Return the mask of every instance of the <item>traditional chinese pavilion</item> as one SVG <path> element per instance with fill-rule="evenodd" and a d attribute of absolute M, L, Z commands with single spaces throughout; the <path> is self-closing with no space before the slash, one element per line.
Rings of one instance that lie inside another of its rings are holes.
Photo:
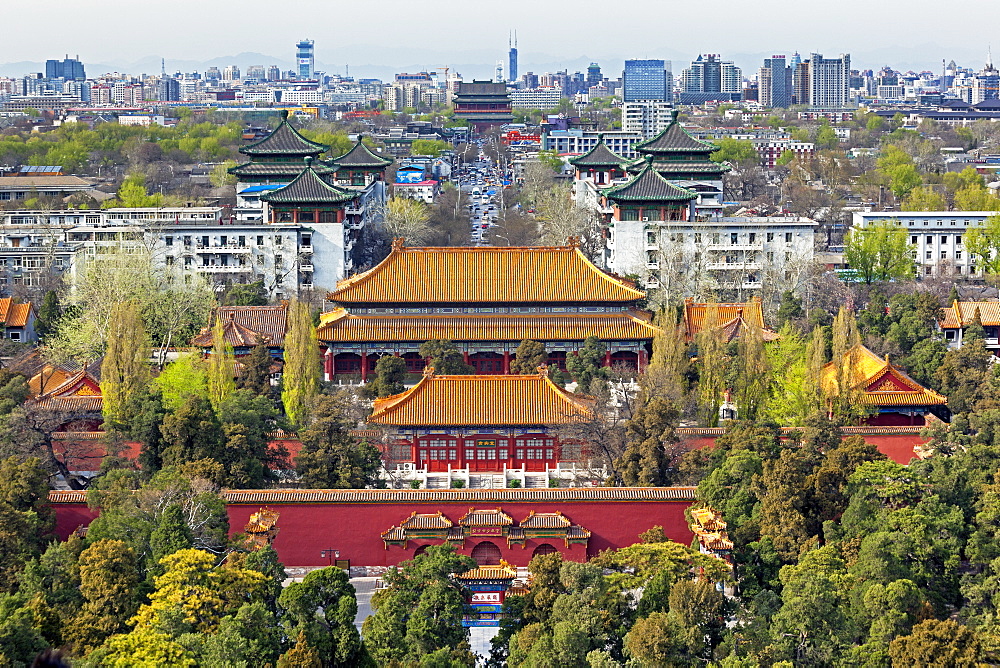
<path fill-rule="evenodd" d="M 285 567 L 326 566 L 331 550 L 339 553 L 338 559 L 355 567 L 395 565 L 410 559 L 430 545 L 453 544 L 459 554 L 472 556 L 480 566 L 499 565 L 502 560 L 516 567 L 526 566 L 534 555 L 559 551 L 567 560 L 584 561 L 608 549 L 617 549 L 639 542 L 639 534 L 660 525 L 669 539 L 689 545 L 694 537 L 684 513 L 694 500 L 693 487 L 655 488 L 613 488 L 591 487 L 564 489 L 322 490 L 228 490 L 222 492 L 233 534 L 249 526 L 273 546 Z M 56 531 L 61 540 L 94 519 L 100 510 L 88 506 L 86 491 L 54 491 L 49 498 L 56 515 Z M 260 521 L 262 508 L 279 518 L 273 523 Z"/>
<path fill-rule="evenodd" d="M 222 325 L 224 341 L 233 348 L 234 356 L 239 357 L 249 354 L 252 348 L 262 343 L 266 344 L 272 356 L 276 358 L 283 358 L 283 347 L 287 326 L 287 302 L 274 306 L 221 306 L 215 308 L 207 326 L 191 340 L 191 345 L 200 348 L 207 354 L 214 344 L 214 324 L 217 318 Z"/>
<path fill-rule="evenodd" d="M 592 399 L 563 390 L 549 379 L 545 370 L 536 375 L 435 375 L 429 368 L 417 384 L 400 394 L 376 400 L 368 423 L 385 429 L 394 452 L 405 453 L 418 468 L 435 471 L 466 468 L 472 471 L 499 472 L 509 468 L 537 471 L 556 466 L 563 454 L 559 428 L 590 419 Z"/>
<path fill-rule="evenodd" d="M 629 160 L 615 153 L 608 148 L 603 139 L 603 134 L 599 134 L 597 144 L 590 150 L 582 155 L 569 160 L 570 164 L 576 169 L 576 180 L 588 178 L 597 186 L 607 186 L 611 184 L 612 180 L 624 178 L 626 174 L 624 166 Z"/>
<path fill-rule="evenodd" d="M 457 92 L 453 99 L 454 119 L 465 119 L 475 134 L 512 122 L 513 118 L 510 95 L 505 84 L 486 81 L 474 81 L 469 83 L 459 83 Z"/>
<path fill-rule="evenodd" d="M 407 247 L 397 238 L 388 257 L 371 270 L 340 281 L 327 298 L 339 307 L 323 314 L 317 335 L 325 350 L 325 373 L 327 380 L 367 379 L 380 355 L 395 354 L 405 358 L 408 372 L 421 373 L 424 363 L 417 350 L 426 340 L 451 339 L 480 375 L 509 373 L 510 363 L 521 340 L 544 342 L 551 363 L 565 369 L 566 356 L 576 352 L 588 336 L 596 336 L 608 347 L 605 364 L 641 367 L 646 363 L 656 329 L 650 313 L 636 306 L 645 295 L 633 283 L 600 270 L 585 257 L 574 238 L 564 247 Z"/>
<path fill-rule="evenodd" d="M 855 388 L 859 391 L 861 404 L 874 413 L 865 419 L 863 424 L 892 426 L 923 425 L 928 415 L 933 414 L 942 419 L 949 417 L 946 397 L 921 385 L 902 370 L 890 363 L 888 355 L 883 359 L 861 344 L 858 344 L 846 352 L 840 364 L 845 364 L 846 377 L 854 379 Z M 831 361 L 823 367 L 821 381 L 825 390 L 830 393 L 836 392 L 837 362 Z"/>
<path fill-rule="evenodd" d="M 393 163 L 392 159 L 382 157 L 374 153 L 359 137 L 355 145 L 345 154 L 327 161 L 326 165 L 335 171 L 334 178 L 336 185 L 345 186 L 364 187 L 377 180 L 383 180 L 386 168 Z"/>
<path fill-rule="evenodd" d="M 1000 302 L 971 302 L 955 300 L 951 306 L 942 309 L 942 318 L 938 324 L 949 347 L 956 348 L 963 344 L 966 329 L 975 321 L 977 314 L 985 333 L 984 344 L 995 356 L 1000 356 Z"/>
<path fill-rule="evenodd" d="M 651 158 L 647 158 L 645 165 L 635 177 L 624 183 L 608 188 L 602 192 L 602 208 L 611 215 L 606 222 L 614 225 L 613 221 L 686 221 L 694 219 L 693 203 L 698 200 L 698 193 L 675 184 L 663 177 L 654 167 Z"/>
<path fill-rule="evenodd" d="M 723 338 L 727 343 L 736 340 L 747 327 L 753 327 L 761 330 L 765 341 L 777 340 L 778 335 L 766 327 L 763 316 L 762 303 L 757 296 L 744 303 L 697 303 L 690 299 L 685 300 L 683 315 L 683 324 L 686 341 L 693 341 L 698 333 L 702 331 L 708 322 L 714 319 L 716 327 L 722 328 Z"/>
<path fill-rule="evenodd" d="M 286 184 L 294 180 L 303 170 L 306 158 L 311 158 L 315 163 L 313 168 L 320 176 L 333 175 L 334 169 L 318 161 L 319 155 L 329 150 L 329 146 L 306 139 L 288 123 L 288 110 L 281 110 L 282 121 L 273 131 L 264 138 L 240 148 L 239 152 L 249 157 L 249 161 L 231 168 L 229 172 L 237 177 L 241 183 L 248 185 Z"/>

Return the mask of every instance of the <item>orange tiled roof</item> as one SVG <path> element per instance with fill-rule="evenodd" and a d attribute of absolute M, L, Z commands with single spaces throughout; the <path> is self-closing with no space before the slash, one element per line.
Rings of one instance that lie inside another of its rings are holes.
<path fill-rule="evenodd" d="M 516 569 L 505 561 L 501 561 L 500 565 L 484 565 L 455 576 L 459 580 L 482 580 L 513 579 L 517 577 L 517 573 Z"/>
<path fill-rule="evenodd" d="M 849 350 L 841 363 L 850 366 L 848 372 L 856 387 L 864 388 L 861 398 L 861 403 L 869 406 L 919 406 L 942 405 L 947 403 L 947 398 L 933 390 L 924 387 L 899 368 L 890 363 L 887 356 L 883 359 L 860 343 Z M 823 367 L 821 381 L 825 391 L 829 393 L 836 393 L 837 364 L 832 360 Z"/>
<path fill-rule="evenodd" d="M 513 524 L 513 518 L 498 507 L 493 509 L 471 509 L 459 519 L 459 524 L 464 527 L 492 527 L 509 526 Z"/>
<path fill-rule="evenodd" d="M 525 488 L 475 489 L 266 489 L 248 490 L 222 490 L 221 495 L 228 504 L 258 505 L 262 504 L 373 503 L 500 503 L 594 501 L 619 502 L 692 502 L 695 498 L 695 486 L 677 487 L 632 487 Z M 49 493 L 49 503 L 86 503 L 86 492 L 54 490 Z"/>
<path fill-rule="evenodd" d="M 101 413 L 103 406 L 103 402 L 99 382 L 85 370 L 81 370 L 68 378 L 59 386 L 33 400 L 35 406 L 40 408 L 79 413 Z"/>
<path fill-rule="evenodd" d="M 431 529 L 447 529 L 453 526 L 453 522 L 443 515 L 442 512 L 421 514 L 414 511 L 409 518 L 403 521 L 400 525 L 401 528 L 408 529 L 422 530 Z"/>
<path fill-rule="evenodd" d="M 31 302 L 18 303 L 14 303 L 12 298 L 8 297 L 0 299 L 0 322 L 5 327 L 24 327 L 28 325 L 29 320 L 34 308 Z"/>
<path fill-rule="evenodd" d="M 939 324 L 941 328 L 957 328 L 967 326 L 971 323 L 974 317 L 975 310 L 979 308 L 981 323 L 986 326 L 995 326 L 1000 325 L 1000 302 L 964 302 L 956 300 L 951 307 L 942 308 L 943 316 Z"/>
<path fill-rule="evenodd" d="M 764 332 L 764 340 L 773 340 L 777 336 L 765 327 L 760 299 L 755 298 L 745 303 L 695 303 L 689 300 L 685 304 L 683 318 L 687 339 L 692 339 L 703 329 L 712 309 L 715 309 L 717 326 L 723 328 L 728 340 L 732 340 L 738 336 L 743 327 L 750 325 L 761 328 Z"/>
<path fill-rule="evenodd" d="M 530 529 L 540 529 L 563 528 L 571 526 L 571 522 L 560 512 L 537 513 L 532 510 L 528 517 L 520 522 L 520 527 Z"/>
<path fill-rule="evenodd" d="M 344 304 L 415 303 L 519 303 L 542 302 L 633 302 L 645 296 L 632 283 L 602 271 L 587 259 L 576 244 L 563 247 L 433 247 L 405 248 L 398 239 L 387 259 L 368 271 L 340 281 L 327 299 Z"/>
<path fill-rule="evenodd" d="M 402 393 L 375 400 L 373 413 L 368 418 L 368 423 L 382 425 L 535 425 L 564 424 L 588 419 L 591 415 L 592 399 L 570 393 L 554 384 L 545 374 L 533 375 L 449 375 L 437 376 L 427 371 L 419 383 Z"/>
<path fill-rule="evenodd" d="M 643 340 L 653 338 L 660 329 L 649 321 L 650 316 L 645 312 L 634 310 L 616 313 L 518 314 L 455 314 L 451 315 L 351 314 L 341 308 L 323 314 L 317 335 L 320 340 L 352 342 L 449 340 L 456 341 L 495 341 L 500 340 L 573 341 L 595 336 L 602 340 Z"/>
<path fill-rule="evenodd" d="M 269 342 L 269 337 L 258 333 L 230 319 L 222 322 L 223 338 L 226 343 L 234 348 L 245 347 L 253 347 L 262 342 Z M 214 345 L 214 327 L 205 327 L 197 336 L 192 339 L 191 344 L 198 347 L 210 347 Z"/>

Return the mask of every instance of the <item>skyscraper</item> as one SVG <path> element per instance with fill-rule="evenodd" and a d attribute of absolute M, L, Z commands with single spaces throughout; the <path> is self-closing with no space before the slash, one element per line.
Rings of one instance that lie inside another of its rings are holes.
<path fill-rule="evenodd" d="M 314 41 L 306 39 L 297 43 L 296 48 L 296 59 L 297 67 L 296 74 L 298 79 L 310 80 L 314 78 L 315 63 L 314 52 Z"/>
<path fill-rule="evenodd" d="M 509 64 L 507 77 L 508 81 L 515 82 L 518 78 L 518 56 L 516 36 L 516 32 L 515 31 L 512 43 L 509 39 Z"/>
<path fill-rule="evenodd" d="M 809 86 L 810 96 L 809 103 L 813 108 L 822 109 L 843 109 L 850 106 L 850 81 L 851 71 L 849 54 L 843 54 L 838 58 L 827 59 L 820 54 L 813 53 L 810 58 L 809 71 Z"/>
<path fill-rule="evenodd" d="M 50 79 L 60 78 L 69 80 L 78 79 L 86 79 L 85 70 L 83 64 L 77 59 L 72 59 L 67 56 L 63 61 L 51 59 L 46 61 L 46 67 L 45 78 Z"/>
<path fill-rule="evenodd" d="M 600 66 L 596 63 L 591 62 L 587 69 L 587 76 L 586 78 L 587 88 L 600 85 L 603 80 L 603 77 Z"/>
<path fill-rule="evenodd" d="M 731 61 L 722 61 L 717 53 L 700 55 L 682 74 L 681 103 L 699 104 L 711 100 L 739 100 L 742 96 L 742 71 Z"/>
<path fill-rule="evenodd" d="M 623 100 L 627 102 L 640 100 L 667 101 L 672 100 L 672 86 L 669 85 L 670 77 L 664 60 L 653 59 L 649 60 L 626 60 L 623 75 Z"/>
<path fill-rule="evenodd" d="M 786 108 L 792 104 L 792 69 L 786 65 L 785 55 L 777 55 L 765 60 L 763 66 L 759 71 L 758 80 L 759 85 L 758 98 L 762 106 L 776 108 Z"/>

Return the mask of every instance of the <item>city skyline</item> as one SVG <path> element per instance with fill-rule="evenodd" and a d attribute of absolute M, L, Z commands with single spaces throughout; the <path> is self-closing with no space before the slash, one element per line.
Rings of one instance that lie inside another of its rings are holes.
<path fill-rule="evenodd" d="M 66 53 L 79 54 L 82 61 L 118 68 L 165 58 L 169 62 L 209 62 L 250 52 L 264 54 L 281 63 L 294 61 L 294 45 L 307 34 L 316 41 L 316 69 L 342 73 L 347 64 L 361 76 L 378 76 L 387 68 L 450 66 L 469 69 L 467 76 L 486 77 L 505 56 L 511 30 L 519 31 L 521 73 L 541 65 L 575 67 L 579 60 L 607 61 L 606 71 L 613 72 L 624 59 L 658 58 L 688 62 L 701 53 L 720 53 L 745 69 L 758 68 L 763 54 L 791 52 L 851 53 L 859 68 L 877 68 L 887 64 L 908 69 L 936 69 L 941 59 L 963 61 L 974 67 L 984 62 L 989 43 L 969 38 L 968 17 L 974 11 L 979 24 L 1000 19 L 1000 9 L 967 0 L 958 0 L 932 22 L 927 21 L 921 9 L 930 3 L 883 3 L 874 7 L 856 0 L 841 2 L 835 15 L 816 14 L 773 0 L 751 15 L 745 15 L 743 4 L 724 0 L 713 14 L 732 16 L 731 21 L 713 22 L 711 35 L 697 30 L 669 31 L 648 36 L 648 25 L 701 24 L 706 20 L 700 6 L 682 7 L 640 0 L 630 4 L 629 11 L 609 16 L 604 5 L 591 2 L 580 3 L 572 14 L 518 0 L 505 4 L 505 14 L 484 24 L 479 14 L 460 10 L 466 7 L 451 0 L 433 0 L 425 5 L 427 19 L 413 16 L 399 0 L 388 0 L 377 21 L 377 40 L 372 30 L 376 22 L 362 7 L 342 6 L 333 15 L 326 4 L 305 0 L 285 19 L 268 4 L 255 0 L 236 4 L 231 2 L 201 3 L 179 0 L 170 13 L 156 16 L 158 31 L 136 30 L 137 12 L 94 0 L 57 4 L 59 11 L 41 16 L 27 6 L 5 8 L 6 21 L 20 28 L 8 34 L 0 48 L 0 65 L 43 61 Z M 341 27 L 324 31 L 303 25 L 304 18 L 328 15 Z M 241 19 L 238 30 L 219 30 L 220 26 L 231 25 L 237 6 Z M 602 27 L 599 41 L 589 36 L 596 16 Z M 257 28 L 246 17 L 269 17 Z M 41 31 L 47 36 L 44 44 L 32 37 Z M 115 39 L 93 39 L 101 31 Z"/>

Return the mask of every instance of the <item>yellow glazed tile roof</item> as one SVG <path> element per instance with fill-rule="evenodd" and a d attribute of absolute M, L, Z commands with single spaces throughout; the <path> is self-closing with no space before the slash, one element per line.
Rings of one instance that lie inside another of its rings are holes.
<path fill-rule="evenodd" d="M 351 314 L 341 308 L 323 314 L 317 333 L 319 340 L 338 342 L 423 341 L 436 340 L 467 341 L 529 340 L 544 341 L 577 341 L 593 335 L 604 341 L 617 340 L 645 340 L 654 338 L 659 328 L 650 322 L 648 313 L 635 310 L 615 313 L 517 314 L 459 314 L 449 315 Z"/>
<path fill-rule="evenodd" d="M 571 526 L 571 522 L 560 512 L 555 512 L 537 513 L 531 510 L 531 514 L 519 523 L 521 528 L 536 529 L 541 529 L 564 528 Z"/>
<path fill-rule="evenodd" d="M 717 327 L 724 328 L 727 338 L 732 341 L 744 325 L 752 325 L 764 329 L 765 341 L 775 338 L 772 332 L 766 329 L 763 317 L 762 306 L 760 300 L 755 298 L 745 303 L 695 303 L 689 300 L 685 304 L 683 318 L 686 334 L 689 339 L 693 339 L 705 326 L 707 320 L 711 319 L 711 311 L 715 309 L 715 323 Z"/>
<path fill-rule="evenodd" d="M 340 281 L 328 300 L 344 304 L 411 303 L 520 303 L 545 302 L 632 302 L 645 296 L 630 282 L 603 272 L 584 256 L 576 243 L 563 247 L 429 247 L 407 248 L 397 239 L 389 256 L 371 270 Z"/>
<path fill-rule="evenodd" d="M 1000 302 L 964 302 L 956 300 L 951 307 L 942 308 L 943 316 L 939 326 L 943 328 L 955 328 L 967 326 L 972 322 L 976 309 L 979 308 L 981 323 L 986 326 L 995 326 L 1000 325 Z"/>
<path fill-rule="evenodd" d="M 509 526 L 514 523 L 513 518 L 500 508 L 486 509 L 477 509 L 471 508 L 468 512 L 459 519 L 459 524 L 464 527 L 496 527 Z"/>
<path fill-rule="evenodd" d="M 947 398 L 933 390 L 924 387 L 903 371 L 889 362 L 888 356 L 883 359 L 860 343 L 849 350 L 841 363 L 850 367 L 849 373 L 856 387 L 864 388 L 861 398 L 861 403 L 869 406 L 919 406 L 942 405 L 947 403 Z M 836 391 L 837 364 L 832 361 L 823 366 L 821 381 L 825 391 L 831 393 Z"/>
<path fill-rule="evenodd" d="M 533 375 L 449 375 L 437 376 L 427 371 L 419 383 L 402 393 L 375 400 L 374 409 L 368 420 L 369 424 L 406 426 L 445 425 L 453 426 L 468 425 L 539 425 L 564 424 L 589 419 L 592 414 L 590 409 L 592 399 L 565 391 L 554 384 L 545 374 Z"/>
<path fill-rule="evenodd" d="M 453 523 L 439 511 L 437 513 L 421 514 L 414 511 L 411 516 L 402 522 L 399 526 L 405 529 L 423 530 L 430 529 L 447 529 L 453 526 Z"/>

